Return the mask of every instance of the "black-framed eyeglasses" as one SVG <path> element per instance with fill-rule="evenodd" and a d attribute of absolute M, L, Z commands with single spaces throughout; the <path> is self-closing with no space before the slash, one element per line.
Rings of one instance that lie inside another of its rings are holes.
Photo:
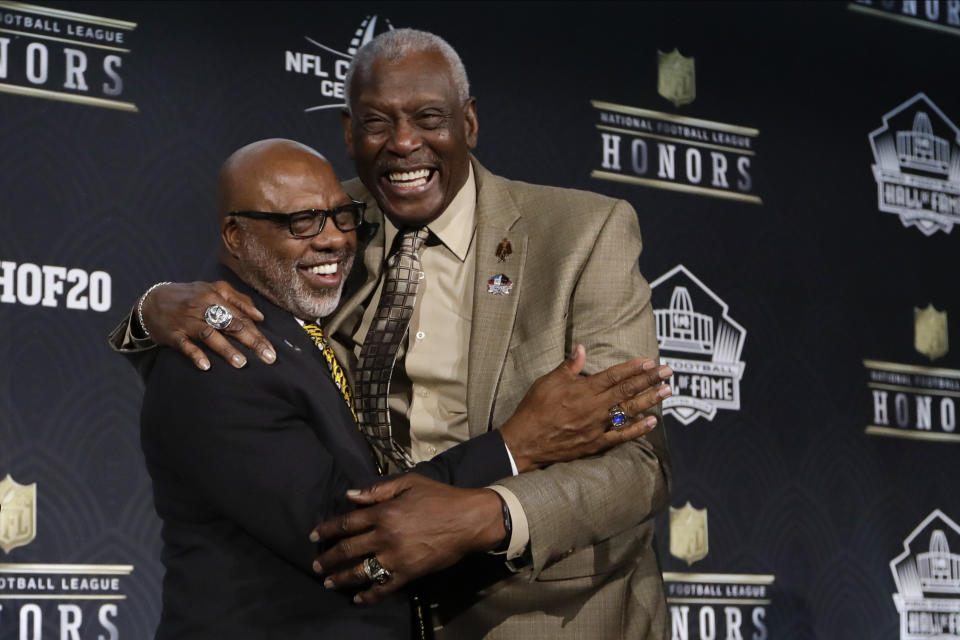
<path fill-rule="evenodd" d="M 366 206 L 365 202 L 353 200 L 349 203 L 328 210 L 312 209 L 288 213 L 280 213 L 253 211 L 233 211 L 229 215 L 256 219 L 269 220 L 280 223 L 286 223 L 292 235 L 297 238 L 309 238 L 317 235 L 322 231 L 326 218 L 331 218 L 339 231 L 348 232 L 357 229 L 363 222 L 363 216 Z"/>

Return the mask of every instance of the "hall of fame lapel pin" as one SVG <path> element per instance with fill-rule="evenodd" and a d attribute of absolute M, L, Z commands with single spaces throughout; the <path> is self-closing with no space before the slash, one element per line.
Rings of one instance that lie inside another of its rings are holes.
<path fill-rule="evenodd" d="M 510 241 L 506 237 L 501 240 L 496 249 L 495 254 L 499 262 L 504 262 L 508 256 L 512 254 L 512 247 Z"/>
<path fill-rule="evenodd" d="M 509 295 L 513 285 L 507 275 L 503 274 L 498 274 L 489 279 L 488 282 L 487 293 L 494 295 Z"/>

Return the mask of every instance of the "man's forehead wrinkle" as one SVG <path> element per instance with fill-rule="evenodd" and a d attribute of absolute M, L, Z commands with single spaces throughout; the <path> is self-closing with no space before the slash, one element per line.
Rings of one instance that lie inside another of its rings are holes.
<path fill-rule="evenodd" d="M 376 106 L 371 99 L 375 97 L 378 102 L 390 103 L 410 95 L 409 91 L 393 91 L 393 89 L 416 89 L 412 98 L 407 102 L 448 101 L 457 93 L 450 67 L 446 60 L 439 51 L 432 50 L 411 53 L 398 58 L 379 58 L 372 61 L 358 76 L 356 86 L 358 106 Z"/>
<path fill-rule="evenodd" d="M 423 90 L 412 96 L 401 96 L 389 90 L 389 87 L 384 87 L 385 91 L 375 101 L 369 97 L 361 97 L 357 104 L 358 111 L 370 110 L 379 111 L 399 111 L 407 113 L 412 113 L 428 107 L 441 108 L 449 108 L 448 96 L 433 91 Z"/>

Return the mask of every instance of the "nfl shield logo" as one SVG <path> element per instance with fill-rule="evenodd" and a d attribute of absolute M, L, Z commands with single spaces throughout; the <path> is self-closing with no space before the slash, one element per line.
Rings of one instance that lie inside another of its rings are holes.
<path fill-rule="evenodd" d="M 0 547 L 6 554 L 15 548 L 29 544 L 36 537 L 36 483 L 28 485 L 20 485 L 8 474 L 0 483 Z"/>
<path fill-rule="evenodd" d="M 671 102 L 677 107 L 692 103 L 696 97 L 694 60 L 693 56 L 688 58 L 681 55 L 677 48 L 668 54 L 658 51 L 658 93 Z"/>
<path fill-rule="evenodd" d="M 915 350 L 928 357 L 931 361 L 939 358 L 947 354 L 949 348 L 948 341 L 947 311 L 937 311 L 931 303 L 924 309 L 914 308 L 915 326 Z"/>
<path fill-rule="evenodd" d="M 695 509 L 689 501 L 681 509 L 670 508 L 670 551 L 671 555 L 687 562 L 688 566 L 706 557 L 708 552 L 707 509 Z"/>

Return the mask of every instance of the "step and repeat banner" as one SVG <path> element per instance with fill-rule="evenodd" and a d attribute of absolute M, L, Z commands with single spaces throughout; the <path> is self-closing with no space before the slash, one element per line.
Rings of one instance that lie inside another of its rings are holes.
<path fill-rule="evenodd" d="M 294 3 L 0 3 L 0 639 L 139 639 L 151 637 L 160 609 L 159 525 L 138 440 L 141 387 L 132 366 L 107 348 L 106 334 L 145 288 L 159 280 L 194 279 L 217 249 L 213 188 L 220 163 L 236 147 L 267 136 L 298 139 L 326 153 L 343 179 L 353 175 L 340 124 L 346 70 L 358 46 L 382 30 L 410 26 L 441 33 L 462 54 L 479 104 L 479 160 L 496 173 L 522 180 L 591 190 L 627 200 L 636 208 L 644 238 L 641 268 L 652 286 L 662 360 L 674 369 L 674 395 L 663 404 L 676 474 L 671 506 L 658 522 L 659 559 L 666 579 L 671 640 L 899 639 L 960 638 L 960 344 L 960 191 L 960 0 L 826 3 Z"/>

